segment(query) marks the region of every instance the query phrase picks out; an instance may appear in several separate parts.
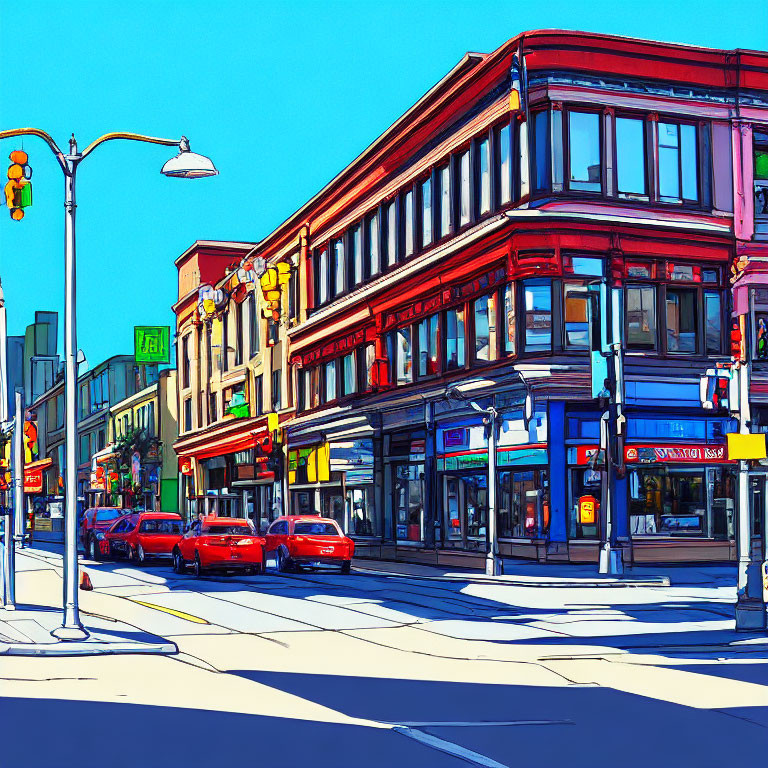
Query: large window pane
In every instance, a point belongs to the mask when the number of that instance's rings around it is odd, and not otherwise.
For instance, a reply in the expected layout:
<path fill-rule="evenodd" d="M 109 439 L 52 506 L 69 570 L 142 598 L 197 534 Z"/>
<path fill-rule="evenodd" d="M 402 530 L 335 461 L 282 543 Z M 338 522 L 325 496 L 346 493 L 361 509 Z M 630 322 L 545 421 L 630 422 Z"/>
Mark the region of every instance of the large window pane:
<path fill-rule="evenodd" d="M 667 123 L 658 123 L 658 158 L 659 194 L 662 202 L 680 202 L 681 197 L 680 182 L 680 170 L 679 166 L 680 158 L 679 125 Z"/>
<path fill-rule="evenodd" d="M 342 238 L 335 241 L 333 245 L 334 263 L 334 295 L 338 296 L 346 290 L 346 266 L 344 242 Z"/>
<path fill-rule="evenodd" d="M 413 379 L 412 358 L 411 327 L 409 326 L 397 330 L 389 334 L 388 339 L 390 365 L 391 365 L 393 383 L 399 385 L 410 383 Z"/>
<path fill-rule="evenodd" d="M 656 297 L 655 288 L 651 286 L 627 286 L 626 291 L 627 337 L 627 346 L 646 349 L 654 349 L 656 345 Z"/>
<path fill-rule="evenodd" d="M 364 350 L 364 358 L 365 374 L 366 390 L 370 390 L 374 385 L 373 374 L 376 356 L 376 348 L 375 343 L 370 343 L 365 345 Z"/>
<path fill-rule="evenodd" d="M 405 222 L 404 231 L 405 235 L 404 252 L 406 258 L 414 253 L 414 199 L 413 191 L 409 190 L 405 195 L 404 200 L 404 212 Z"/>
<path fill-rule="evenodd" d="M 418 328 L 419 336 L 419 365 L 418 374 L 420 377 L 432 375 L 439 373 L 439 331 L 438 315 L 435 314 L 422 320 L 419 324 Z"/>
<path fill-rule="evenodd" d="M 479 163 L 478 174 L 478 204 L 480 216 L 491 211 L 491 194 L 490 171 L 490 144 L 488 139 L 485 139 L 478 144 L 478 159 Z"/>
<path fill-rule="evenodd" d="M 348 395 L 356 393 L 357 389 L 355 352 L 352 352 L 342 358 L 343 372 L 343 394 Z"/>
<path fill-rule="evenodd" d="M 440 221 L 440 238 L 444 237 L 448 235 L 450 231 L 451 219 L 451 195 L 450 172 L 450 167 L 447 165 L 439 170 L 440 188 L 440 209 L 439 213 Z"/>
<path fill-rule="evenodd" d="M 327 249 L 323 249 L 318 256 L 318 262 L 316 276 L 317 283 L 315 287 L 316 289 L 315 293 L 317 305 L 321 305 L 327 302 L 328 298 L 328 253 Z"/>
<path fill-rule="evenodd" d="M 505 125 L 498 131 L 498 165 L 499 187 L 499 203 L 503 205 L 512 201 L 512 179 L 511 146 L 511 129 L 510 125 Z"/>
<path fill-rule="evenodd" d="M 447 311 L 445 315 L 446 335 L 446 341 L 445 345 L 446 349 L 445 361 L 447 370 L 462 368 L 465 364 L 465 332 L 464 309 L 453 309 Z"/>
<path fill-rule="evenodd" d="M 588 290 L 581 284 L 565 283 L 563 287 L 564 299 L 565 343 L 567 348 L 589 348 L 589 295 Z"/>
<path fill-rule="evenodd" d="M 397 198 L 388 204 L 387 209 L 387 236 L 386 240 L 387 252 L 387 266 L 391 267 L 398 261 L 398 230 L 397 207 Z"/>
<path fill-rule="evenodd" d="M 637 195 L 642 196 L 647 195 L 646 180 L 644 121 L 639 119 L 616 118 L 616 144 L 618 193 L 620 197 L 624 197 Z"/>
<path fill-rule="evenodd" d="M 336 360 L 325 363 L 325 403 L 337 399 L 336 372 Z"/>
<path fill-rule="evenodd" d="M 525 317 L 525 351 L 547 351 L 551 349 L 552 327 L 551 287 L 550 282 L 542 283 L 527 282 L 524 285 Z"/>
<path fill-rule="evenodd" d="M 368 218 L 367 227 L 367 241 L 368 263 L 368 274 L 372 277 L 380 273 L 381 269 L 381 263 L 379 241 L 379 217 L 377 212 Z"/>
<path fill-rule="evenodd" d="M 422 238 L 422 247 L 425 247 L 432 243 L 433 238 L 432 219 L 432 187 L 431 178 L 427 178 L 421 185 Z"/>
<path fill-rule="evenodd" d="M 569 160 L 570 172 L 569 187 L 574 190 L 591 191 L 601 191 L 600 136 L 600 115 L 592 113 L 569 112 Z"/>
<path fill-rule="evenodd" d="M 459 184 L 460 188 L 459 209 L 459 228 L 469 223 L 470 219 L 470 186 L 471 182 L 470 171 L 470 154 L 468 150 L 459 156 Z"/>
<path fill-rule="evenodd" d="M 516 348 L 516 336 L 515 299 L 516 283 L 511 283 L 505 286 L 504 293 L 504 321 L 503 325 L 504 347 L 505 353 L 510 355 L 515 354 Z"/>
<path fill-rule="evenodd" d="M 535 163 L 534 173 L 535 187 L 535 191 L 548 190 L 550 186 L 550 143 L 548 129 L 549 125 L 548 114 L 547 110 L 535 114 L 534 119 L 534 141 Z"/>
<path fill-rule="evenodd" d="M 498 352 L 496 310 L 497 294 L 492 294 L 477 299 L 474 303 L 475 359 L 485 361 L 491 361 L 498 359 Z"/>
<path fill-rule="evenodd" d="M 351 229 L 350 244 L 351 253 L 350 257 L 353 273 L 354 284 L 359 285 L 363 280 L 364 275 L 363 268 L 363 257 L 361 243 L 361 226 L 357 225 Z"/>
<path fill-rule="evenodd" d="M 698 188 L 697 135 L 696 127 L 692 125 L 680 125 L 682 178 L 682 195 L 684 200 L 698 200 L 699 196 Z"/>
<path fill-rule="evenodd" d="M 666 298 L 666 326 L 667 352 L 696 353 L 696 292 L 692 290 L 669 289 Z"/>
<path fill-rule="evenodd" d="M 706 339 L 706 354 L 713 355 L 721 354 L 722 350 L 722 324 L 721 298 L 719 293 L 711 292 L 705 292 Z"/>

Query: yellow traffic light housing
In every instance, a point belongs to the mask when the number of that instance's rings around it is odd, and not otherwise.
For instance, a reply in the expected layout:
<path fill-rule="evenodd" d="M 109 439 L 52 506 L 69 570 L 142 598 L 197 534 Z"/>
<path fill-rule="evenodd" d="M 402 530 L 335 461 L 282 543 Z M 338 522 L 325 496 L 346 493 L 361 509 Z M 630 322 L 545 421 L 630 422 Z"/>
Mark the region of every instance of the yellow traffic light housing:
<path fill-rule="evenodd" d="M 6 202 L 12 219 L 18 221 L 24 217 L 24 209 L 32 204 L 32 193 L 31 180 L 32 170 L 28 163 L 28 155 L 22 150 L 15 150 L 8 155 L 11 162 L 7 172 L 8 180 L 4 188 Z"/>

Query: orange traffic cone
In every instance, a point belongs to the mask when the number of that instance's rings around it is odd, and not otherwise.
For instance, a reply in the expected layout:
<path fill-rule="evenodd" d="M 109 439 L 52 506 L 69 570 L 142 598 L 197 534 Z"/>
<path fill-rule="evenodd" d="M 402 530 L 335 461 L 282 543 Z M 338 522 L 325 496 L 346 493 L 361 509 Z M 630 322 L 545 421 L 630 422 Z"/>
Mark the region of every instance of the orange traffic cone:
<path fill-rule="evenodd" d="M 90 577 L 86 571 L 81 571 L 80 589 L 85 591 L 89 591 L 93 590 L 93 586 Z"/>

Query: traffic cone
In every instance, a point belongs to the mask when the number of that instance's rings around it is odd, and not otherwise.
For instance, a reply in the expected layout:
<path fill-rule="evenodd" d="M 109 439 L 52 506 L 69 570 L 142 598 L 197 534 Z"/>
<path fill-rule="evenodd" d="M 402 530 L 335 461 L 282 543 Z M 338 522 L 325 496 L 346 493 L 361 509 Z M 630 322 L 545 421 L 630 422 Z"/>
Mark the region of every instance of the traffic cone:
<path fill-rule="evenodd" d="M 81 573 L 80 589 L 85 591 L 89 591 L 93 590 L 93 586 L 90 578 L 87 572 L 83 570 Z"/>

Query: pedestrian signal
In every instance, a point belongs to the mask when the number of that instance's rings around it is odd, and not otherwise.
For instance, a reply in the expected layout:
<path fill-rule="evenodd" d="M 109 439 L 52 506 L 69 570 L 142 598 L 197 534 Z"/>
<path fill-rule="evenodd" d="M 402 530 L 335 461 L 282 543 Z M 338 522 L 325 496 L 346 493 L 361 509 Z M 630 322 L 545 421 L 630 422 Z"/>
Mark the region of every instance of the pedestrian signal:
<path fill-rule="evenodd" d="M 28 163 L 28 155 L 22 150 L 15 150 L 8 155 L 11 162 L 7 172 L 8 179 L 4 189 L 6 202 L 12 219 L 18 221 L 24 217 L 24 209 L 32 204 L 32 193 L 31 180 L 32 170 Z"/>

